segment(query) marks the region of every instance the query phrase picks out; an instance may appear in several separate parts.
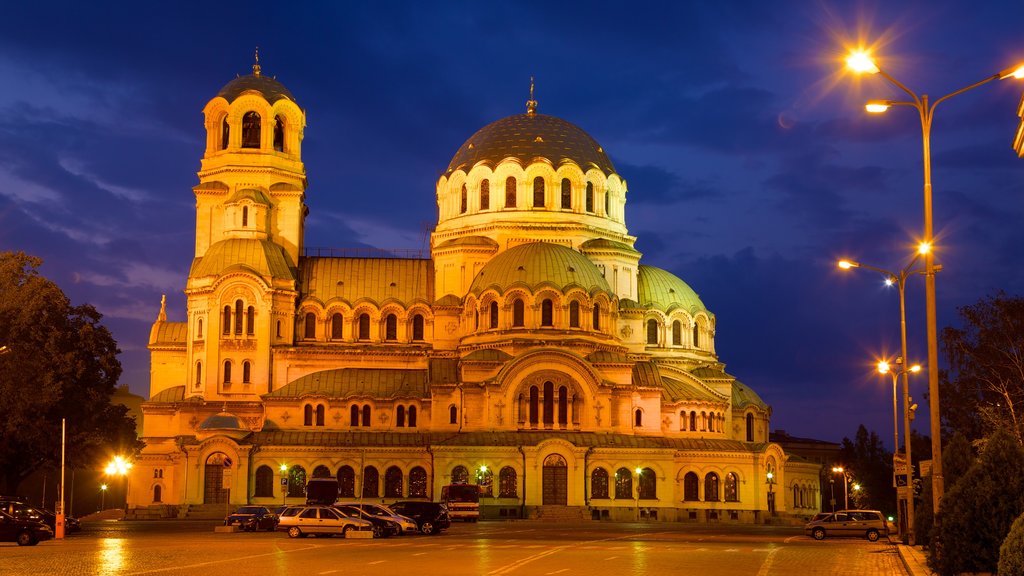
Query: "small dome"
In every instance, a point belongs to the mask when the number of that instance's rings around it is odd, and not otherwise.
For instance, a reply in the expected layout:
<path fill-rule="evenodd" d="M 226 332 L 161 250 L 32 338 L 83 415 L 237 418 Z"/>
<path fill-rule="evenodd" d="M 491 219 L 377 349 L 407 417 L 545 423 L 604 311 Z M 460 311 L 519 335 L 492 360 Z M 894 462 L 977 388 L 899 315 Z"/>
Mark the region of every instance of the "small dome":
<path fill-rule="evenodd" d="M 571 123 L 555 117 L 541 114 L 521 114 L 503 118 L 485 126 L 468 139 L 459 149 L 451 161 L 445 173 L 449 175 L 459 169 L 469 172 L 474 166 L 482 162 L 492 168 L 506 158 L 515 158 L 525 165 L 537 158 L 547 159 L 556 167 L 566 161 L 573 161 L 585 172 L 591 168 L 597 168 L 607 175 L 615 174 L 615 168 L 601 146 L 583 130 Z"/>
<path fill-rule="evenodd" d="M 230 103 L 247 91 L 255 91 L 259 93 L 271 104 L 283 99 L 295 101 L 290 91 L 274 78 L 256 74 L 237 77 L 227 84 L 218 92 L 218 96 L 225 98 Z"/>
<path fill-rule="evenodd" d="M 294 279 L 293 268 L 287 255 L 280 246 L 269 240 L 234 238 L 213 243 L 202 257 L 194 260 L 190 276 L 194 278 L 220 275 L 237 268 L 249 269 L 258 275 L 265 278 Z"/>
<path fill-rule="evenodd" d="M 638 292 L 638 302 L 641 307 L 651 307 L 664 311 L 677 307 L 682 308 L 692 313 L 706 310 L 697 293 L 682 280 L 669 272 L 652 266 L 639 265 Z"/>
<path fill-rule="evenodd" d="M 199 430 L 203 431 L 216 430 L 246 430 L 242 425 L 238 417 L 226 412 L 222 412 L 205 419 L 199 426 Z"/>
<path fill-rule="evenodd" d="M 611 292 L 609 286 L 598 268 L 582 254 L 570 248 L 556 244 L 543 242 L 533 242 L 509 249 L 499 254 L 484 266 L 474 279 L 470 292 L 477 295 L 490 288 L 503 292 L 514 285 L 523 285 L 531 290 L 546 285 L 562 290 L 570 286 L 578 286 L 590 293 L 597 291 Z"/>

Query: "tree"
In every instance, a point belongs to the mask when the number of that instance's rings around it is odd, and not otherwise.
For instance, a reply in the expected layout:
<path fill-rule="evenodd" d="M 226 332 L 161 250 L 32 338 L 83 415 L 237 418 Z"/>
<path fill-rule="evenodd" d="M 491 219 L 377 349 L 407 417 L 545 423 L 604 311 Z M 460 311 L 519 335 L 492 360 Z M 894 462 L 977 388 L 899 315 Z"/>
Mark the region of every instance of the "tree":
<path fill-rule="evenodd" d="M 1 491 L 16 495 L 23 479 L 44 466 L 60 466 L 61 420 L 66 419 L 66 445 L 74 448 L 65 454 L 69 467 L 96 467 L 107 451 L 134 452 L 142 445 L 136 440 L 134 418 L 128 416 L 126 407 L 112 405 L 110 401 L 121 372 L 116 343 L 108 330 L 100 324 L 101 315 L 90 305 L 73 306 L 58 286 L 37 273 L 42 260 L 19 252 L 0 252 L 0 344 L 8 348 L 0 358 L 0 404 L 5 408 L 0 423 L 0 467 L 3 471 Z"/>
<path fill-rule="evenodd" d="M 885 449 L 877 433 L 868 431 L 864 426 L 860 425 L 853 441 L 845 437 L 840 446 L 839 461 L 847 471 L 851 484 L 850 499 L 853 506 L 895 512 L 895 489 L 892 485 L 893 479 L 892 454 Z M 862 488 L 856 492 L 851 488 L 855 482 Z"/>
<path fill-rule="evenodd" d="M 998 567 L 998 574 L 1024 574 L 1024 513 L 1016 519 L 1011 527 L 1010 531 L 1000 547 Z"/>
<path fill-rule="evenodd" d="M 979 457 L 958 482 L 945 494 L 940 507 L 938 522 L 932 532 L 931 551 L 928 561 L 931 568 L 943 576 L 969 572 L 994 572 L 997 568 L 1000 547 L 1010 530 L 1011 524 L 1024 510 L 1024 450 L 1011 430 L 997 430 L 988 440 Z"/>
<path fill-rule="evenodd" d="M 942 416 L 948 428 L 964 433 L 970 441 L 980 440 L 997 428 L 1008 428 L 1016 437 L 1019 443 L 1024 442 L 1024 298 L 1009 296 L 1001 291 L 995 295 L 983 298 L 976 304 L 959 308 L 958 312 L 963 324 L 963 328 L 947 327 L 942 331 L 942 342 L 950 372 L 944 375 L 941 391 L 944 409 Z"/>
<path fill-rule="evenodd" d="M 967 472 L 977 459 L 970 443 L 963 434 L 957 433 L 943 446 L 943 460 L 944 482 L 950 487 L 954 486 Z M 919 542 L 926 543 L 929 539 L 933 523 L 931 476 L 923 479 L 921 498 L 915 502 L 915 532 Z M 922 452 L 922 459 L 930 458 Z"/>

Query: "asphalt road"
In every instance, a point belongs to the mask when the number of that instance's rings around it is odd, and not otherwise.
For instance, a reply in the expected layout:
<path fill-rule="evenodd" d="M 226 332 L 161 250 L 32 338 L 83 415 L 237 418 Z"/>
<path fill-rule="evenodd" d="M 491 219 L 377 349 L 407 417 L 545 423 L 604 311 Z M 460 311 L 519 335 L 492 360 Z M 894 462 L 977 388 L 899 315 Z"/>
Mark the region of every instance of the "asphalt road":
<path fill-rule="evenodd" d="M 344 575 L 477 576 L 670 575 L 800 576 L 850 574 L 861 576 L 889 576 L 906 574 L 894 547 L 883 540 L 872 544 L 862 539 L 832 539 L 819 542 L 805 536 L 799 528 L 756 526 L 713 526 L 667 523 L 601 523 L 557 524 L 527 521 L 460 523 L 440 535 L 391 537 L 386 539 L 289 538 L 283 533 L 215 533 L 211 521 L 86 522 L 82 532 L 32 547 L 0 544 L 0 575 L 183 575 L 202 574 L 322 576 L 331 574 Z"/>

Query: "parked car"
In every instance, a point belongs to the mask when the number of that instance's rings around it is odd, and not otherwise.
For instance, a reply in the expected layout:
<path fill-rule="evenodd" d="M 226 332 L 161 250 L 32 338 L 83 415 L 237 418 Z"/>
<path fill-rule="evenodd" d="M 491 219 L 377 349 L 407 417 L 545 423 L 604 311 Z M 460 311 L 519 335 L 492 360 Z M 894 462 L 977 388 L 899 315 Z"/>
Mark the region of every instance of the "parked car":
<path fill-rule="evenodd" d="M 382 504 L 356 501 L 340 501 L 335 506 L 349 506 L 354 507 L 361 511 L 363 515 L 383 518 L 391 521 L 397 524 L 399 528 L 399 534 L 419 533 L 419 529 L 418 524 L 410 518 L 397 513 L 386 505 Z"/>
<path fill-rule="evenodd" d="M 267 508 L 263 506 L 242 506 L 225 518 L 224 525 L 229 526 L 237 524 L 242 531 L 256 531 L 260 530 L 275 531 L 277 524 L 277 516 Z"/>
<path fill-rule="evenodd" d="M 836 537 L 864 537 L 873 542 L 877 541 L 882 536 L 889 536 L 888 524 L 881 512 L 870 510 L 843 510 L 828 514 L 817 520 L 813 520 L 805 525 L 804 529 L 807 534 L 817 540 L 824 540 L 827 536 Z"/>
<path fill-rule="evenodd" d="M 430 535 L 437 534 L 450 527 L 451 521 L 447 509 L 443 504 L 423 501 L 401 501 L 393 504 L 389 507 L 399 514 L 410 518 L 416 522 L 421 533 Z"/>
<path fill-rule="evenodd" d="M 40 521 L 15 517 L 0 510 L 0 541 L 9 542 L 16 542 L 20 546 L 35 545 L 39 542 L 53 538 L 54 533 L 47 525 Z"/>
<path fill-rule="evenodd" d="M 277 530 L 286 531 L 291 538 L 304 537 L 309 534 L 318 535 L 322 534 L 327 535 L 341 534 L 344 538 L 350 530 L 367 531 L 372 531 L 372 526 L 369 521 L 357 518 L 349 517 L 329 506 L 317 505 L 291 507 L 283 511 L 278 523 Z"/>
<path fill-rule="evenodd" d="M 20 498 L 5 497 L 0 499 L 0 510 L 16 518 L 42 522 L 48 526 L 52 531 L 56 531 L 56 514 L 48 510 L 36 508 L 28 504 Z M 73 517 L 65 515 L 65 533 L 71 533 L 81 531 L 81 526 L 79 520 Z"/>
<path fill-rule="evenodd" d="M 333 508 L 345 515 L 354 518 L 360 518 L 368 521 L 371 523 L 374 538 L 378 538 L 387 537 L 400 534 L 401 530 L 400 526 L 395 522 L 387 518 L 371 515 L 362 511 L 358 507 L 335 504 Z"/>

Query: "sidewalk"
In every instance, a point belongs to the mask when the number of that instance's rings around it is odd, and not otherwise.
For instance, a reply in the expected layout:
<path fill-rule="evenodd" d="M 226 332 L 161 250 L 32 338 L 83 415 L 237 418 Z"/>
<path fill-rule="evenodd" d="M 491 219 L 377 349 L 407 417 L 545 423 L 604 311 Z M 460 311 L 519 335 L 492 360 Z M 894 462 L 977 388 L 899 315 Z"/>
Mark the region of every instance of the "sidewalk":
<path fill-rule="evenodd" d="M 928 576 L 934 574 L 927 566 L 925 554 L 921 546 L 916 546 L 912 547 L 901 543 L 896 543 L 897 550 L 902 561 L 908 573 L 912 576 Z"/>

